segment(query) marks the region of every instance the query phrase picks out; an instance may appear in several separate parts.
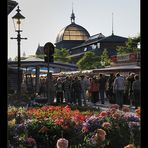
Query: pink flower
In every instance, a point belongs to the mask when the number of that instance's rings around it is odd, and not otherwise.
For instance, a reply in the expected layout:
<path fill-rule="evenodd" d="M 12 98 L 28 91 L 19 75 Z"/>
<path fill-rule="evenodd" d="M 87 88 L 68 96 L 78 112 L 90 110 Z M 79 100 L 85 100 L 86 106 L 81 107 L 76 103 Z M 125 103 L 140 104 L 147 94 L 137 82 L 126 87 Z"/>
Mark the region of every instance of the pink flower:
<path fill-rule="evenodd" d="M 60 138 L 59 140 L 58 138 L 57 145 L 56 143 L 57 148 L 68 148 L 68 140 L 67 140 L 64 138 Z"/>
<path fill-rule="evenodd" d="M 97 141 L 104 141 L 105 140 L 106 132 L 102 129 L 97 129 L 97 132 L 95 136 Z"/>
<path fill-rule="evenodd" d="M 106 111 L 102 111 L 99 115 L 100 117 L 104 117 L 108 115 Z"/>
<path fill-rule="evenodd" d="M 123 148 L 134 148 L 136 147 L 132 144 L 128 144 L 128 145 Z"/>
<path fill-rule="evenodd" d="M 124 112 L 129 112 L 130 111 L 129 107 L 125 106 L 123 106 L 122 109 Z"/>
<path fill-rule="evenodd" d="M 35 145 L 36 143 L 35 139 L 31 137 L 30 137 L 26 139 L 27 144 L 30 145 Z"/>
<path fill-rule="evenodd" d="M 115 119 L 116 119 L 120 118 L 120 114 L 116 112 L 111 116 Z"/>
<path fill-rule="evenodd" d="M 119 109 L 119 105 L 117 104 L 113 104 L 113 106 L 112 104 L 110 108 L 112 108 Z"/>
<path fill-rule="evenodd" d="M 112 125 L 108 122 L 104 122 L 102 125 L 103 128 L 107 128 L 111 126 Z"/>

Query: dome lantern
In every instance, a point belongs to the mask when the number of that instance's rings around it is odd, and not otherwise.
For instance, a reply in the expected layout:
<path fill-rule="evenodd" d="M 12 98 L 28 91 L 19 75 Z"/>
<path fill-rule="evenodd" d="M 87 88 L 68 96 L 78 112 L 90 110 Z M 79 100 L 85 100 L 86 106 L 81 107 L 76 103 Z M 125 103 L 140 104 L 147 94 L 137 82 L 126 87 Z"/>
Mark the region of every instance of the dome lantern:
<path fill-rule="evenodd" d="M 71 24 L 74 23 L 75 23 L 75 15 L 73 9 L 73 2 L 72 4 L 72 13 L 70 19 L 71 17 Z"/>
<path fill-rule="evenodd" d="M 71 19 L 71 23 L 75 23 L 75 15 L 73 11 L 73 8 L 72 10 Z"/>

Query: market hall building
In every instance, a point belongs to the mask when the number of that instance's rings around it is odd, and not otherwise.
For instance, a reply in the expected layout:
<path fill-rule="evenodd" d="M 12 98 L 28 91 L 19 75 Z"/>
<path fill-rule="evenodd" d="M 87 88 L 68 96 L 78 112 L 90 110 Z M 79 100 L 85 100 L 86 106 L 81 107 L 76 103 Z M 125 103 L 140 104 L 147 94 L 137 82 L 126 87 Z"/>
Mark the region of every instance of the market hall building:
<path fill-rule="evenodd" d="M 110 57 L 117 54 L 117 52 L 116 50 L 118 46 L 124 46 L 125 44 L 128 40 L 128 38 L 115 35 L 114 34 L 112 29 L 112 34 L 109 36 L 105 36 L 101 33 L 100 33 L 90 36 L 89 32 L 83 27 L 82 26 L 75 23 L 75 15 L 72 8 L 72 13 L 70 18 L 71 22 L 71 23 L 62 29 L 57 35 L 55 44 L 55 48 L 62 49 L 60 48 L 64 48 L 68 50 L 73 63 L 75 63 L 83 56 L 85 52 L 89 51 L 93 51 L 97 56 L 101 55 L 104 49 L 107 49 Z M 36 55 L 44 54 L 43 53 L 43 46 L 38 45 L 37 52 L 36 50 Z"/>

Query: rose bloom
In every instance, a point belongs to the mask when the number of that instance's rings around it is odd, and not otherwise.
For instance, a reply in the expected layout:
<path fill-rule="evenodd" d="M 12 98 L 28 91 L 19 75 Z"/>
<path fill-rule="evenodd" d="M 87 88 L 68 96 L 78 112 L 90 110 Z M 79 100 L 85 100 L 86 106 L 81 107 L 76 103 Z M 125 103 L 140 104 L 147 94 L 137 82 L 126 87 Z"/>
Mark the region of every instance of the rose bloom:
<path fill-rule="evenodd" d="M 68 148 L 68 140 L 67 140 L 64 138 L 60 138 L 59 140 L 58 138 L 57 145 L 56 143 L 57 148 Z"/>
<path fill-rule="evenodd" d="M 97 129 L 97 133 L 95 135 L 96 140 L 103 141 L 105 140 L 106 132 L 102 129 Z"/>
<path fill-rule="evenodd" d="M 125 106 L 123 106 L 122 110 L 125 112 L 129 112 L 130 111 L 129 107 Z"/>
<path fill-rule="evenodd" d="M 119 109 L 119 105 L 117 104 L 113 104 L 113 106 L 112 104 L 110 108 L 112 108 Z"/>
<path fill-rule="evenodd" d="M 128 145 L 123 148 L 134 148 L 136 147 L 132 144 L 128 144 Z"/>
<path fill-rule="evenodd" d="M 108 122 L 104 122 L 102 125 L 102 127 L 107 128 L 112 125 Z"/>
<path fill-rule="evenodd" d="M 106 111 L 102 111 L 99 115 L 99 116 L 104 117 L 108 115 Z"/>
<path fill-rule="evenodd" d="M 118 110 L 115 108 L 111 108 L 109 109 L 110 115 L 116 112 Z M 108 112 L 108 114 L 109 114 L 109 113 Z"/>
<path fill-rule="evenodd" d="M 139 108 L 135 110 L 135 111 L 138 117 L 139 116 L 140 117 L 141 112 L 140 107 Z"/>
<path fill-rule="evenodd" d="M 120 116 L 120 114 L 116 112 L 117 113 L 115 113 L 111 116 L 115 119 L 118 119 Z"/>

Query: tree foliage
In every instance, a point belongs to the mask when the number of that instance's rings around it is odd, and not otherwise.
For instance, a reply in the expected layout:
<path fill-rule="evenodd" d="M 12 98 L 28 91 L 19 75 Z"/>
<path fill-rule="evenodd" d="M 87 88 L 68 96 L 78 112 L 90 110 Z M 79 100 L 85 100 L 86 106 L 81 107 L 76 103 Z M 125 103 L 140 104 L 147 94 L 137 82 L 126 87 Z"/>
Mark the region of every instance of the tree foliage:
<path fill-rule="evenodd" d="M 66 63 L 70 61 L 70 58 L 68 58 L 69 54 L 67 50 L 63 48 L 61 49 L 59 49 L 55 48 L 55 51 L 53 57 L 54 55 L 54 61 L 59 61 L 65 63 Z M 46 54 L 39 54 L 41 55 L 36 55 L 36 57 L 43 59 L 44 59 L 45 55 Z"/>
<path fill-rule="evenodd" d="M 94 52 L 88 51 L 89 52 L 85 52 L 84 56 L 77 62 L 77 65 L 80 70 L 85 70 L 89 69 L 98 68 L 102 65 L 100 63 L 100 59 L 97 55 L 96 57 Z"/>
<path fill-rule="evenodd" d="M 69 62 L 70 60 L 70 58 L 68 58 L 69 54 L 67 50 L 65 48 L 59 49 L 56 48 L 55 51 L 54 55 L 54 59 L 55 61 L 59 61 L 65 63 Z"/>
<path fill-rule="evenodd" d="M 102 66 L 106 66 L 110 65 L 111 60 L 110 59 L 109 54 L 107 49 L 104 49 L 101 55 L 101 60 Z"/>
<path fill-rule="evenodd" d="M 125 46 L 118 46 L 117 49 L 117 54 L 124 54 L 134 52 L 139 52 L 140 50 L 137 46 L 139 42 L 140 44 L 141 39 L 139 34 L 138 36 L 134 37 L 129 37 L 127 42 Z"/>

